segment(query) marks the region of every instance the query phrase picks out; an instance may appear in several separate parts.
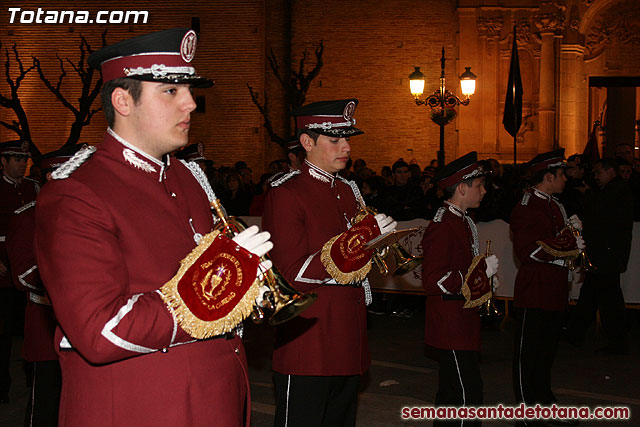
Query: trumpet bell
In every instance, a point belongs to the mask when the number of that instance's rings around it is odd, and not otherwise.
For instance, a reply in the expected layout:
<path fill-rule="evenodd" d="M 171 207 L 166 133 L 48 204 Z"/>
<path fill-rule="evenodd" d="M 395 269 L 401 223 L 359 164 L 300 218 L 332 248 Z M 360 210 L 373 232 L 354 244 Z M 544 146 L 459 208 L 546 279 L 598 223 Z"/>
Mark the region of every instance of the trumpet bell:
<path fill-rule="evenodd" d="M 404 248 L 397 242 L 391 245 L 391 249 L 395 259 L 396 263 L 396 268 L 394 272 L 393 271 L 393 276 L 401 276 L 408 273 L 422 264 L 423 257 L 419 257 L 413 256 Z"/>
<path fill-rule="evenodd" d="M 495 304 L 492 297 L 479 308 L 479 314 L 481 318 L 485 318 L 489 319 L 494 318 L 498 318 L 503 315 Z"/>
<path fill-rule="evenodd" d="M 314 303 L 317 298 L 317 294 L 301 294 L 297 293 L 290 297 L 289 301 L 277 307 L 274 313 L 270 317 L 268 321 L 269 325 L 274 326 L 285 322 L 297 316 L 305 310 L 312 304 Z"/>
<path fill-rule="evenodd" d="M 268 323 L 273 326 L 283 323 L 295 317 L 308 308 L 317 298 L 317 294 L 302 294 L 295 290 L 286 280 L 280 271 L 274 265 L 267 274 L 269 281 L 271 292 L 269 298 L 271 303 L 272 313 L 269 317 Z"/>
<path fill-rule="evenodd" d="M 597 270 L 596 266 L 592 264 L 586 252 L 582 250 L 581 255 L 581 265 L 582 265 L 585 272 L 593 272 Z"/>

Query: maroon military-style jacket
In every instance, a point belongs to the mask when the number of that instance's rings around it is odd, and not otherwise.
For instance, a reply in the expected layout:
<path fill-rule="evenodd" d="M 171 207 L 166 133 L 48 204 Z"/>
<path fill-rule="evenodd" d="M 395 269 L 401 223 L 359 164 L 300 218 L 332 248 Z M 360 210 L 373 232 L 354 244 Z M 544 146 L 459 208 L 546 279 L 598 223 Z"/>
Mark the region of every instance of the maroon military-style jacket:
<path fill-rule="evenodd" d="M 242 425 L 244 416 L 249 426 L 250 405 L 246 358 L 240 338 L 195 341 L 181 329 L 161 298 L 158 290 L 177 273 L 180 261 L 196 246 L 195 233 L 204 235 L 212 230 L 213 220 L 206 195 L 188 168 L 169 155 L 161 162 L 124 141 L 108 134 L 96 152 L 67 178 L 49 181 L 39 196 L 36 211 L 36 253 L 41 275 L 59 323 L 56 338 L 63 381 L 60 408 L 60 426 L 179 426 Z"/>
<path fill-rule="evenodd" d="M 435 348 L 449 350 L 464 350 L 481 351 L 480 334 L 481 325 L 478 308 L 463 308 L 465 301 L 460 292 L 466 275 L 479 251 L 477 231 L 472 219 L 458 207 L 445 201 L 445 205 L 438 210 L 433 220 L 426 229 L 421 243 L 423 250 L 422 282 L 427 295 L 426 308 L 425 343 Z"/>
<path fill-rule="evenodd" d="M 297 317 L 277 327 L 273 359 L 273 370 L 283 374 L 329 376 L 362 374 L 369 368 L 370 360 L 366 329 L 366 315 L 365 294 L 362 286 L 339 285 L 330 277 L 320 259 L 322 247 L 331 238 L 347 230 L 349 221 L 356 214 L 358 207 L 353 188 L 346 182 L 305 161 L 301 171 L 292 173 L 291 179 L 282 178 L 273 182 L 273 187 L 267 193 L 263 216 L 263 228 L 270 232 L 274 247 L 270 254 L 274 263 L 293 287 L 302 292 L 314 292 L 319 296 L 313 305 Z"/>
<path fill-rule="evenodd" d="M 25 293 L 27 300 L 25 311 L 24 330 L 24 340 L 22 348 L 22 355 L 25 360 L 33 362 L 52 360 L 57 360 L 57 356 L 54 346 L 54 334 L 56 327 L 56 322 L 53 310 L 44 289 L 40 276 L 36 260 L 34 245 L 35 213 L 35 200 L 18 209 L 9 222 L 9 231 L 7 237 L 7 251 L 14 283 L 17 289 Z"/>
<path fill-rule="evenodd" d="M 35 200 L 40 188 L 36 181 L 29 178 L 23 178 L 17 182 L 10 179 L 0 171 L 0 260 L 5 266 L 9 266 L 6 250 L 6 238 L 8 231 L 10 217 L 13 215 L 15 210 Z M 0 288 L 7 288 L 14 287 L 10 273 L 6 275 L 0 275 Z"/>
<path fill-rule="evenodd" d="M 563 259 L 554 257 L 546 252 L 537 242 L 552 239 L 564 228 L 567 220 L 563 205 L 553 197 L 534 188 L 531 193 L 526 193 L 520 202 L 514 208 L 511 215 L 510 225 L 512 232 L 515 253 L 521 263 L 516 277 L 514 291 L 514 302 L 516 307 L 535 308 L 553 311 L 562 311 L 566 309 L 568 302 L 569 280 L 569 272 Z"/>

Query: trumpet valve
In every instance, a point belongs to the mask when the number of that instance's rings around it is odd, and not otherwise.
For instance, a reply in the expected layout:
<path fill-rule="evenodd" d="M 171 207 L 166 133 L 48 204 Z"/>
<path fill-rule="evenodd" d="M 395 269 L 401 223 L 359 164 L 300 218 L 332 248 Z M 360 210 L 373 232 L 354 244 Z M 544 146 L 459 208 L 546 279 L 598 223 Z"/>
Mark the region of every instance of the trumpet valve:
<path fill-rule="evenodd" d="M 251 320 L 256 324 L 262 324 L 264 320 L 265 316 L 264 312 L 261 308 L 257 307 L 256 306 L 251 314 Z"/>

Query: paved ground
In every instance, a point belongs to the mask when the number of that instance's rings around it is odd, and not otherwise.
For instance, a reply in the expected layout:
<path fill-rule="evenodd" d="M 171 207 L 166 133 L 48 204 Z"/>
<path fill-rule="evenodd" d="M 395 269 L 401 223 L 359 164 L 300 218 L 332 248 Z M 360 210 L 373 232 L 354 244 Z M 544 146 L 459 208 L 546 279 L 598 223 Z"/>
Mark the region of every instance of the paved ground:
<path fill-rule="evenodd" d="M 425 356 L 422 341 L 424 329 L 424 312 L 419 312 L 408 318 L 385 315 L 369 315 L 369 333 L 373 364 L 363 381 L 359 398 L 358 426 L 367 427 L 416 425 L 416 422 L 408 422 L 400 420 L 400 411 L 403 406 L 432 406 L 437 384 L 437 364 Z M 592 406 L 629 406 L 633 416 L 630 422 L 598 422 L 582 421 L 581 426 L 597 426 L 640 425 L 640 310 L 630 310 L 628 314 L 631 331 L 632 353 L 627 356 L 607 356 L 594 354 L 594 350 L 603 344 L 602 337 L 594 331 L 583 348 L 576 348 L 565 342 L 561 343 L 553 374 L 553 385 L 555 393 L 563 405 Z M 270 327 L 249 325 L 245 335 L 247 348 L 250 359 L 250 371 L 252 398 L 252 427 L 272 426 L 275 407 L 270 366 L 272 335 Z M 486 404 L 514 404 L 511 382 L 511 359 L 512 325 L 506 321 L 503 331 L 497 328 L 486 328 L 483 332 L 483 350 L 482 370 Z M 15 351 L 12 366 L 14 385 L 11 391 L 11 404 L 0 406 L 0 427 L 21 426 L 28 389 L 25 385 L 19 357 L 19 351 Z M 506 421 L 495 421 L 484 425 L 511 425 Z M 16 338 L 16 349 L 21 341 Z M 420 425 L 431 425 L 420 421 Z"/>

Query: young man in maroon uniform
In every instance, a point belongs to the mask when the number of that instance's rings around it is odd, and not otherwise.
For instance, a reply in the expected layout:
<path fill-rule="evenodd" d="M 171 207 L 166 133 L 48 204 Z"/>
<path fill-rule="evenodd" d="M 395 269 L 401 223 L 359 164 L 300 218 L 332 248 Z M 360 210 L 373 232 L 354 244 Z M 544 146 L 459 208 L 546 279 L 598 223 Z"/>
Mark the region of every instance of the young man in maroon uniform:
<path fill-rule="evenodd" d="M 422 242 L 424 254 L 422 281 L 427 294 L 426 311 L 425 344 L 436 349 L 439 362 L 439 381 L 435 402 L 436 406 L 480 406 L 483 402 L 483 386 L 479 365 L 481 323 L 478 307 L 492 295 L 491 280 L 498 270 L 498 258 L 494 255 L 486 256 L 481 250 L 475 223 L 468 215 L 467 209 L 478 207 L 486 192 L 484 185 L 486 173 L 478 162 L 476 152 L 471 152 L 442 168 L 436 175 L 439 187 L 445 191 L 446 200 L 436 213 L 433 220 L 426 230 Z M 461 420 L 448 422 L 443 424 L 463 425 Z"/>
<path fill-rule="evenodd" d="M 513 381 L 516 400 L 529 405 L 550 405 L 558 401 L 551 390 L 551 370 L 560 336 L 564 313 L 568 305 L 570 274 L 567 264 L 568 259 L 575 258 L 584 246 L 584 240 L 579 236 L 574 236 L 567 226 L 571 225 L 580 231 L 583 225 L 576 215 L 568 219 L 564 207 L 553 195 L 562 193 L 567 179 L 564 174 L 564 148 L 538 155 L 528 163 L 528 171 L 532 186 L 512 211 L 510 224 L 513 235 L 514 252 L 521 263 L 515 280 L 514 299 L 516 325 L 514 339 Z M 547 423 L 570 423 L 563 420 L 546 420 Z M 524 421 L 525 425 L 532 425 L 532 421 Z"/>
<path fill-rule="evenodd" d="M 350 154 L 349 137 L 364 133 L 355 127 L 354 113 L 358 100 L 348 100 L 316 102 L 293 111 L 300 142 L 306 152 L 306 159 L 300 170 L 292 171 L 273 182 L 266 199 L 263 216 L 263 228 L 271 233 L 275 247 L 271 258 L 289 282 L 301 292 L 312 291 L 318 295 L 316 302 L 298 317 L 277 327 L 273 363 L 276 392 L 275 426 L 344 426 L 355 425 L 358 384 L 360 376 L 369 368 L 370 360 L 366 330 L 366 305 L 372 297 L 366 276 L 370 269 L 372 252 L 363 248 L 364 243 L 395 228 L 396 222 L 385 215 L 363 215 L 358 222 L 353 220 L 363 202 L 356 184 L 337 175 L 347 164 Z"/>
<path fill-rule="evenodd" d="M 30 153 L 28 141 L 9 141 L 0 143 L 0 163 L 2 167 L 0 181 L 0 403 L 5 403 L 9 401 L 8 395 L 11 381 L 9 372 L 12 341 L 12 330 L 20 311 L 19 309 L 22 296 L 14 289 L 5 245 L 9 221 L 15 210 L 35 200 L 40 187 L 36 181 L 24 177 Z"/>
<path fill-rule="evenodd" d="M 62 387 L 59 423 L 65 426 L 162 426 L 249 425 L 250 403 L 245 352 L 234 327 L 251 313 L 259 288 L 257 278 L 261 256 L 272 247 L 267 233 L 258 233 L 254 226 L 233 237 L 213 231 L 214 223 L 209 204 L 215 197 L 200 168 L 194 163 L 181 162 L 168 154 L 187 144 L 191 113 L 196 106 L 190 90 L 195 86 L 209 87 L 212 82 L 196 74 L 192 64 L 197 38 L 193 30 L 176 28 L 123 41 L 91 54 L 88 64 L 101 70 L 103 82 L 102 101 L 109 127 L 100 147 L 82 150 L 56 171 L 39 196 L 36 211 L 36 254 L 41 276 L 59 324 L 55 340 L 62 371 Z"/>

